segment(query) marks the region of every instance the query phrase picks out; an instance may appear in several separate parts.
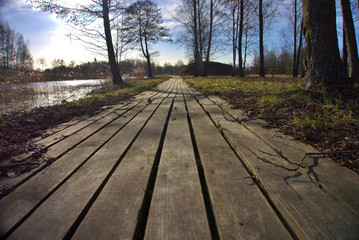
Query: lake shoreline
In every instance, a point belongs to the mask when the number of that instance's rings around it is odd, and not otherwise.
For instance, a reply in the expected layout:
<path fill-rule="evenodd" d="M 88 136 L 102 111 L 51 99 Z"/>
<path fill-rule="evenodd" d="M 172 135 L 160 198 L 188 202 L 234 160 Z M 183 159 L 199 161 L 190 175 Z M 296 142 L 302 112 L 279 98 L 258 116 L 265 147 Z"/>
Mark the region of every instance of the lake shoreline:
<path fill-rule="evenodd" d="M 42 149 L 34 143 L 36 140 L 46 136 L 46 131 L 58 125 L 81 117 L 85 115 L 90 116 L 97 114 L 102 111 L 107 107 L 129 99 L 142 92 L 155 87 L 162 82 L 168 79 L 168 76 L 155 79 L 129 81 L 128 87 L 120 88 L 118 86 L 106 87 L 104 93 L 96 93 L 89 97 L 84 98 L 71 102 L 65 102 L 59 105 L 37 108 L 27 112 L 21 112 L 10 114 L 4 114 L 0 116 L 0 176 L 7 177 L 13 177 L 15 171 L 15 176 L 20 175 L 30 169 L 18 164 L 19 168 L 13 167 L 14 163 L 24 163 L 28 162 L 35 163 L 44 155 L 46 155 L 46 149 Z M 20 161 L 16 160 L 16 156 L 32 152 L 31 156 Z M 11 172 L 11 176 L 7 175 Z M 33 164 L 28 167 L 33 167 Z"/>

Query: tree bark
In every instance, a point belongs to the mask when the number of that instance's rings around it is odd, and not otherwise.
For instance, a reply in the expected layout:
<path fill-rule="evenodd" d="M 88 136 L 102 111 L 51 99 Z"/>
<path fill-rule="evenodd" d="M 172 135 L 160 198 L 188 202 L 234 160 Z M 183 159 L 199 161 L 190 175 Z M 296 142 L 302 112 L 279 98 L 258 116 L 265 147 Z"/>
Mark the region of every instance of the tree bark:
<path fill-rule="evenodd" d="M 214 8 L 213 4 L 213 0 L 210 0 L 210 25 L 209 34 L 208 45 L 207 49 L 206 60 L 203 73 L 203 76 L 208 76 L 208 70 L 210 55 L 212 40 L 213 22 L 213 8 Z"/>
<path fill-rule="evenodd" d="M 193 8 L 194 12 L 193 21 L 194 41 L 194 77 L 198 77 L 199 75 L 198 66 L 199 64 L 198 59 L 198 44 L 197 27 L 197 5 L 196 0 L 193 0 Z"/>
<path fill-rule="evenodd" d="M 109 63 L 111 71 L 113 78 L 113 83 L 117 85 L 123 85 L 124 83 L 121 76 L 119 67 L 116 62 L 116 58 L 115 56 L 110 27 L 109 14 L 108 1 L 106 0 L 102 0 L 103 14 L 104 26 L 108 55 Z"/>
<path fill-rule="evenodd" d="M 262 4 L 262 0 L 259 0 L 259 39 L 260 61 L 260 70 L 259 74 L 261 77 L 265 77 L 264 64 L 264 54 L 263 37 L 263 19 Z"/>
<path fill-rule="evenodd" d="M 243 28 L 243 18 L 244 20 L 243 11 L 243 0 L 240 0 L 240 21 L 239 26 L 238 43 L 238 59 L 239 69 L 239 73 L 238 73 L 240 77 L 242 77 L 244 76 L 243 65 L 242 50 L 242 46 Z"/>
<path fill-rule="evenodd" d="M 148 70 L 148 78 L 153 78 L 152 68 L 151 64 L 151 60 L 148 47 L 147 36 L 145 36 L 145 41 L 146 51 L 146 55 Z"/>
<path fill-rule="evenodd" d="M 238 30 L 239 19 L 238 8 L 238 0 L 233 0 L 232 16 L 232 55 L 233 61 L 232 76 L 235 76 L 236 74 L 236 60 L 237 48 Z"/>
<path fill-rule="evenodd" d="M 346 38 L 344 23 L 343 24 L 343 60 L 344 68 L 346 72 L 347 74 L 348 72 L 348 54 L 347 49 Z"/>
<path fill-rule="evenodd" d="M 348 0 L 341 0 L 342 11 L 343 17 L 343 21 L 345 32 L 346 43 L 347 47 L 348 57 L 349 77 L 353 79 L 354 81 L 359 82 L 359 63 L 357 45 L 356 41 L 355 30 L 352 15 L 350 1 Z"/>
<path fill-rule="evenodd" d="M 336 16 L 335 1 L 331 0 L 324 0 L 320 1 L 314 0 L 303 0 L 303 11 L 304 35 L 306 39 L 307 47 L 306 55 L 307 65 L 306 79 L 308 80 L 306 88 L 310 90 L 321 86 L 326 87 L 330 90 L 341 85 L 346 85 L 350 83 L 346 75 L 343 64 L 340 58 L 336 27 Z"/>
<path fill-rule="evenodd" d="M 203 60 L 204 46 L 203 48 L 204 42 L 202 34 L 202 27 L 201 10 L 202 10 L 200 5 L 201 1 L 199 0 L 197 0 L 197 20 L 198 26 L 197 24 L 198 38 L 198 44 L 199 48 L 198 53 L 198 62 L 199 74 L 202 74 L 203 66 Z"/>
<path fill-rule="evenodd" d="M 296 77 L 297 75 L 297 71 L 296 66 L 297 66 L 296 62 L 297 46 L 297 0 L 295 0 L 294 3 L 294 40 L 293 57 L 293 77 Z"/>
<path fill-rule="evenodd" d="M 297 77 L 299 72 L 300 59 L 301 55 L 302 46 L 303 30 L 303 18 L 301 22 L 300 33 L 299 43 L 298 50 L 296 63 L 295 70 L 296 68 L 296 73 L 295 77 Z"/>

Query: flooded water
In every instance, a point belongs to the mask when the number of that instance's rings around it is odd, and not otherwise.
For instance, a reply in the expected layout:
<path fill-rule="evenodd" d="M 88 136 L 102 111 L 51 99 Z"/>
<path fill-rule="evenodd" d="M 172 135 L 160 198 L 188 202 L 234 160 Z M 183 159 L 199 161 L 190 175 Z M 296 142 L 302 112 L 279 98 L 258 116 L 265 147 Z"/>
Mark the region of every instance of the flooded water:
<path fill-rule="evenodd" d="M 0 85 L 0 113 L 7 113 L 32 109 L 36 107 L 49 106 L 58 104 L 63 101 L 67 101 L 69 102 L 83 97 L 93 90 L 102 86 L 110 83 L 110 79 L 106 79 L 102 80 L 70 80 L 62 81 L 40 82 L 17 84 L 10 84 Z"/>

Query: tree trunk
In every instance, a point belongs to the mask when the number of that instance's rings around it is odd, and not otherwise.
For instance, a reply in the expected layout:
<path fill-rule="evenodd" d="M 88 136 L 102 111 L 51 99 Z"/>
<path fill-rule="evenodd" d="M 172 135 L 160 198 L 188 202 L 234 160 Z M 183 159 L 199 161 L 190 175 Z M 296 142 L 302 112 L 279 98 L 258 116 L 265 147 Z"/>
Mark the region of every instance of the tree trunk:
<path fill-rule="evenodd" d="M 207 50 L 205 66 L 204 67 L 203 76 L 207 76 L 208 74 L 208 70 L 210 55 L 211 45 L 212 40 L 213 22 L 213 8 L 214 8 L 213 4 L 213 0 L 210 0 L 210 22 L 209 37 Z"/>
<path fill-rule="evenodd" d="M 245 33 L 245 37 L 244 48 L 244 54 L 243 63 L 243 67 L 245 70 L 247 56 L 248 42 L 248 29 Z"/>
<path fill-rule="evenodd" d="M 259 39 L 260 61 L 260 70 L 259 75 L 263 77 L 265 77 L 264 64 L 264 54 L 263 37 L 263 19 L 262 4 L 262 0 L 259 0 Z"/>
<path fill-rule="evenodd" d="M 201 11 L 200 0 L 197 0 L 197 15 L 198 29 L 197 27 L 198 33 L 198 45 L 199 43 L 198 58 L 199 74 L 203 74 L 202 70 L 203 70 L 203 59 L 204 47 L 203 48 L 204 41 L 203 43 L 202 28 Z"/>
<path fill-rule="evenodd" d="M 296 62 L 297 46 L 297 0 L 295 0 L 294 3 L 294 40 L 293 63 L 293 77 L 296 77 L 297 75 L 297 71 L 296 66 L 297 66 Z"/>
<path fill-rule="evenodd" d="M 303 0 L 303 18 L 304 24 L 303 28 L 307 46 L 306 56 L 307 66 L 306 78 L 308 81 L 306 88 L 311 89 L 322 86 L 331 89 L 340 85 L 347 85 L 349 82 L 344 70 L 343 64 L 340 58 L 336 27 L 336 16 L 335 1 L 331 0 L 324 0 L 320 1 L 314 0 Z"/>
<path fill-rule="evenodd" d="M 353 79 L 354 81 L 359 82 L 359 63 L 357 45 L 356 41 L 355 30 L 352 15 L 350 1 L 348 0 L 341 0 L 342 11 L 343 17 L 343 21 L 344 25 L 346 42 L 348 55 L 349 77 Z"/>
<path fill-rule="evenodd" d="M 240 77 L 243 77 L 244 75 L 243 67 L 242 62 L 243 64 L 242 51 L 242 45 L 243 27 L 243 17 L 244 19 L 243 12 L 243 0 L 240 0 L 240 20 L 239 27 L 238 44 L 238 59 L 239 69 L 239 73 L 238 73 Z"/>
<path fill-rule="evenodd" d="M 198 77 L 199 76 L 198 65 L 198 45 L 197 26 L 197 5 L 196 0 L 193 0 L 193 8 L 194 12 L 193 19 L 194 43 L 194 77 Z"/>
<path fill-rule="evenodd" d="M 236 28 L 235 15 L 235 11 L 233 8 L 232 17 L 232 48 L 232 53 L 233 63 L 232 76 L 235 76 L 236 62 L 236 40 L 237 42 L 236 35 Z"/>
<path fill-rule="evenodd" d="M 109 63 L 113 78 L 113 83 L 117 85 L 123 85 L 124 83 L 121 76 L 120 72 L 119 67 L 116 62 L 116 58 L 115 56 L 110 27 L 109 14 L 108 1 L 106 0 L 102 0 L 103 14 L 104 26 L 108 55 Z"/>
<path fill-rule="evenodd" d="M 148 47 L 147 35 L 145 35 L 144 38 L 145 42 L 146 54 L 145 56 L 147 61 L 147 66 L 148 78 L 153 78 L 152 69 L 150 55 Z"/>
<path fill-rule="evenodd" d="M 293 77 L 297 77 L 298 76 L 299 68 L 301 53 L 302 49 L 302 45 L 303 29 L 303 18 L 301 22 L 300 33 L 299 43 L 298 50 L 296 64 L 295 68 L 296 70 L 296 75 Z"/>
<path fill-rule="evenodd" d="M 232 11 L 232 55 L 233 61 L 232 76 L 235 76 L 236 74 L 236 62 L 237 46 L 238 32 L 239 14 L 235 14 L 237 13 L 238 4 L 237 6 L 237 0 L 234 1 L 234 5 Z"/>
<path fill-rule="evenodd" d="M 348 54 L 347 49 L 346 38 L 344 23 L 343 24 L 343 62 L 345 71 L 348 75 Z"/>

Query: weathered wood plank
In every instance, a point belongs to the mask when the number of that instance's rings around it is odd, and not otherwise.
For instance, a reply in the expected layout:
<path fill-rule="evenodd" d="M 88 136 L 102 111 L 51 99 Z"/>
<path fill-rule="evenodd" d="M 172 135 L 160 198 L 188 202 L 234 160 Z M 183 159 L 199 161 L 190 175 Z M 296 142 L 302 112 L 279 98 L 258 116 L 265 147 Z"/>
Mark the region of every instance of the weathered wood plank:
<path fill-rule="evenodd" d="M 187 98 L 187 106 L 193 127 L 197 145 L 203 169 L 218 230 L 220 239 L 291 239 L 291 237 L 263 195 L 232 150 L 213 124 L 209 118 L 193 98 Z"/>
<path fill-rule="evenodd" d="M 355 214 L 359 217 L 359 183 L 359 175 L 345 167 L 340 166 L 331 159 L 320 155 L 316 156 L 307 156 L 304 161 L 303 168 L 298 169 L 304 174 L 306 174 L 332 197 L 351 210 Z M 300 164 L 305 153 L 313 153 L 317 151 L 311 147 L 295 140 L 291 137 L 280 133 L 278 129 L 273 129 L 263 128 L 266 124 L 263 120 L 253 119 L 252 120 L 243 122 L 243 125 L 269 144 L 272 148 L 277 149 L 293 163 Z M 224 110 L 240 120 L 248 119 L 244 112 L 238 109 L 232 109 L 229 104 L 214 96 L 208 97 L 211 101 L 220 103 Z"/>
<path fill-rule="evenodd" d="M 112 113 L 102 118 L 88 126 L 75 133 L 72 134 L 68 137 L 62 141 L 50 147 L 46 153 L 47 155 L 48 156 L 52 158 L 56 158 L 63 154 L 67 151 L 71 149 L 82 141 L 89 137 L 97 131 L 109 124 L 123 114 L 127 117 L 125 113 L 128 110 L 121 110 L 123 111 L 118 111 L 118 113 Z"/>
<path fill-rule="evenodd" d="M 162 132 L 164 128 L 166 119 L 172 102 L 172 98 L 168 98 L 162 103 L 141 133 L 136 141 L 124 158 L 92 207 L 75 233 L 72 239 L 115 239 L 120 237 L 122 239 L 132 239 L 135 233 L 136 226 L 140 216 L 141 209 L 145 196 L 150 174 L 154 164 L 155 158 L 160 142 Z"/>
<path fill-rule="evenodd" d="M 101 185 L 109 173 L 136 135 L 142 126 L 155 109 L 156 105 L 155 103 L 148 106 L 133 119 L 117 134 L 98 151 L 54 193 L 39 207 L 36 210 L 14 233 L 10 235 L 9 239 L 56 239 L 64 237 L 64 236 L 90 200 Z"/>
<path fill-rule="evenodd" d="M 203 107 L 210 112 L 211 117 L 217 122 L 226 137 L 261 184 L 271 199 L 297 236 L 301 239 L 356 239 L 359 235 L 359 220 L 353 215 L 321 190 L 318 186 L 312 183 L 309 179 L 299 172 L 291 171 L 296 167 L 284 160 L 275 151 L 244 127 L 236 122 L 231 122 L 224 119 L 222 112 L 219 108 L 207 99 L 203 97 L 198 97 Z"/>
<path fill-rule="evenodd" d="M 65 151 L 75 145 L 71 144 L 76 144 L 76 140 L 66 139 L 69 136 L 71 138 L 73 134 L 77 136 L 72 137 L 77 139 L 82 142 L 86 137 L 85 131 L 86 132 L 92 133 L 97 130 L 89 131 L 84 128 L 91 127 L 95 129 L 97 128 L 91 124 L 97 125 L 100 128 L 105 125 L 107 120 L 111 121 L 110 114 L 115 118 L 119 115 L 129 110 L 142 101 L 148 103 L 149 95 L 153 100 L 162 96 L 162 94 L 168 94 L 168 91 L 174 86 L 174 82 L 170 80 L 161 84 L 161 88 L 157 88 L 146 92 L 141 95 L 141 97 L 138 97 L 138 101 L 131 101 L 127 103 L 123 103 L 115 105 L 108 109 L 91 118 L 86 118 L 88 125 L 84 126 L 85 122 L 78 121 L 79 125 L 74 125 L 69 127 L 60 133 L 58 130 L 55 135 L 52 135 L 45 138 L 39 142 L 34 143 L 42 148 L 46 148 L 52 145 L 48 153 L 48 157 L 56 158 Z M 11 186 L 17 186 L 25 180 L 29 179 L 38 169 L 38 168 L 30 171 L 15 178 L 6 178 L 0 179 L 0 184 L 10 187 Z M 46 163 L 45 162 L 40 165 L 40 168 L 43 168 Z M 28 154 L 23 156 L 25 158 L 31 155 Z M 61 141 L 65 139 L 65 144 Z M 106 117 L 107 115 L 107 119 L 102 119 Z"/>
<path fill-rule="evenodd" d="M 5 219 L 0 222 L 0 232 L 4 234 L 29 212 L 33 208 L 49 193 L 90 156 L 97 151 L 100 146 L 104 143 L 136 114 L 144 108 L 146 103 L 141 103 L 135 107 L 132 111 L 127 114 L 128 118 L 119 118 L 95 134 L 85 141 L 80 144 L 74 149 L 66 154 L 26 182 L 0 201 L 0 219 Z"/>
<path fill-rule="evenodd" d="M 205 208 L 198 174 L 190 134 L 186 117 L 186 112 L 183 99 L 176 97 L 170 119 L 165 139 L 152 199 L 146 228 L 145 239 L 210 239 L 211 235 Z"/>
<path fill-rule="evenodd" d="M 86 119 L 75 124 L 63 130 L 49 136 L 36 142 L 35 144 L 44 147 L 42 148 L 47 147 L 60 141 L 64 139 L 72 134 L 81 130 L 87 127 L 101 119 L 105 117 L 113 112 L 113 109 L 108 109 L 99 114 Z"/>
<path fill-rule="evenodd" d="M 132 106 L 141 101 L 147 100 L 149 98 L 153 98 L 157 96 L 161 92 L 150 90 L 137 95 L 134 97 L 135 101 L 131 99 L 129 103 L 121 103 L 117 105 L 111 106 L 111 107 L 96 115 L 86 119 L 55 133 L 45 138 L 40 140 L 35 143 L 40 146 L 47 147 L 51 145 L 64 139 L 74 133 L 90 125 L 112 113 L 118 114 L 118 110 L 121 110 L 129 108 L 127 105 L 132 104 Z M 171 89 L 172 82 L 170 80 L 159 85 L 156 89 L 165 90 Z"/>

